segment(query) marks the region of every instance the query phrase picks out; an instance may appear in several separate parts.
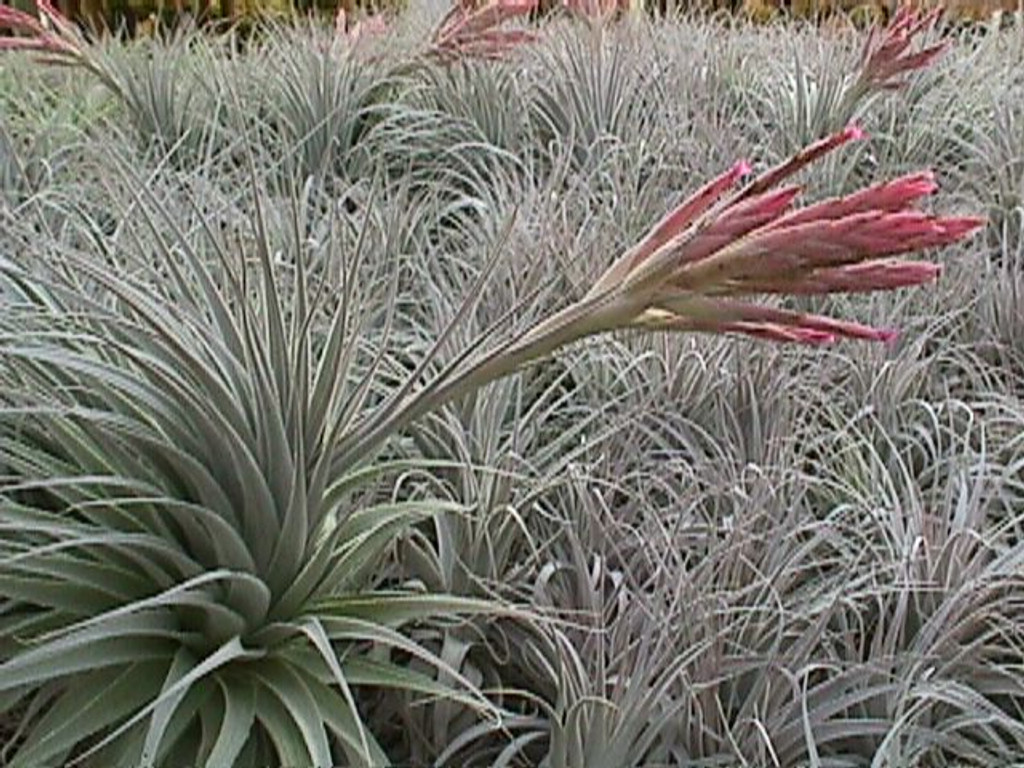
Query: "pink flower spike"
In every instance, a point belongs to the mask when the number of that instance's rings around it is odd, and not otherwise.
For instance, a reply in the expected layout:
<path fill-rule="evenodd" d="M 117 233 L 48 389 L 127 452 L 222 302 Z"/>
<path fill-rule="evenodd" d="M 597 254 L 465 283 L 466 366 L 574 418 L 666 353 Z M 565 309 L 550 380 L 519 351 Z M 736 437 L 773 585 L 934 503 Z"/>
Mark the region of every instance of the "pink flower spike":
<path fill-rule="evenodd" d="M 861 324 L 823 316 L 803 313 L 723 298 L 712 298 L 691 294 L 657 303 L 656 312 L 666 313 L 691 320 L 699 324 L 718 326 L 731 323 L 769 323 L 783 326 L 810 330 L 841 337 L 874 341 L 891 341 L 894 337 L 892 330 L 875 328 Z"/>
<path fill-rule="evenodd" d="M 82 57 L 82 38 L 76 27 L 53 6 L 49 0 L 38 0 L 37 5 L 40 14 L 38 18 L 6 6 L 0 6 L 0 28 L 8 28 L 14 32 L 27 35 L 27 37 L 6 36 L 0 37 L 0 50 L 30 50 L 53 54 L 58 57 L 67 56 L 73 59 Z"/>
<path fill-rule="evenodd" d="M 785 278 L 743 281 L 741 285 L 744 292 L 794 295 L 815 295 L 833 293 L 861 293 L 909 287 L 937 281 L 942 272 L 942 266 L 933 263 L 890 260 L 878 260 L 832 268 L 814 270 L 805 276 L 787 280 Z"/>
<path fill-rule="evenodd" d="M 736 323 L 709 324 L 703 328 L 698 325 L 689 330 L 717 333 L 735 333 L 744 335 L 754 338 L 779 343 L 792 343 L 815 346 L 821 346 L 833 344 L 836 340 L 836 335 L 812 329 L 787 326 L 769 323 L 735 322 Z"/>
<path fill-rule="evenodd" d="M 775 186 L 817 160 L 851 141 L 865 139 L 868 135 L 857 125 L 852 123 L 841 131 L 812 143 L 781 164 L 767 171 L 753 181 L 740 193 L 739 198 L 747 197 L 762 193 Z"/>
<path fill-rule="evenodd" d="M 983 217 L 950 217 L 941 219 L 938 222 L 942 229 L 943 235 L 950 242 L 961 239 L 970 234 L 987 225 L 987 219 Z"/>
<path fill-rule="evenodd" d="M 771 324 L 764 324 L 760 325 L 737 323 L 737 331 L 753 337 L 783 343 L 795 343 L 807 345 L 820 346 L 832 344 L 837 340 L 835 335 L 812 329 L 789 327 Z"/>
<path fill-rule="evenodd" d="M 498 59 L 516 46 L 534 39 L 533 34 L 523 30 L 500 30 L 500 26 L 508 20 L 528 14 L 536 8 L 539 0 L 457 0 L 432 35 L 429 54 L 445 61 L 471 55 Z"/>
<path fill-rule="evenodd" d="M 729 222 L 733 224 L 727 229 L 738 234 L 743 234 L 755 228 L 777 219 L 788 211 L 803 190 L 798 186 L 788 186 L 767 191 L 759 195 L 748 197 L 725 209 L 720 215 L 718 222 Z"/>
<path fill-rule="evenodd" d="M 960 242 L 985 223 L 980 217 L 939 217 L 916 208 L 918 200 L 936 191 L 935 176 L 927 171 L 910 174 L 792 211 L 799 187 L 778 187 L 778 182 L 833 149 L 865 135 L 856 124 L 851 126 L 815 143 L 733 195 L 725 193 L 748 168 L 743 162 L 708 184 L 661 220 L 640 242 L 616 260 L 579 302 L 571 307 L 545 332 L 565 334 L 565 327 L 579 324 L 581 336 L 617 328 L 735 332 L 779 341 L 824 342 L 841 337 L 886 342 L 896 339 L 896 331 L 822 316 L 811 315 L 740 301 L 755 294 L 812 295 L 890 290 L 934 282 L 941 273 L 940 265 L 891 258 L 901 254 Z"/>
<path fill-rule="evenodd" d="M 44 51 L 45 47 L 39 38 L 6 37 L 0 37 L 0 50 Z"/>
<path fill-rule="evenodd" d="M 716 319 L 703 316 L 695 317 L 685 314 L 678 314 L 654 308 L 645 312 L 633 323 L 634 327 L 650 331 L 697 332 L 718 334 L 725 333 L 735 333 L 776 342 L 818 345 L 829 344 L 835 341 L 836 336 L 831 333 L 814 329 L 775 323 L 769 321 Z"/>
<path fill-rule="evenodd" d="M 888 211 L 895 212 L 906 209 L 919 199 L 934 193 L 937 189 L 933 174 L 928 171 L 908 175 L 868 187 L 845 197 L 831 198 L 801 209 L 782 217 L 771 226 L 776 227 L 790 226 L 814 220 L 835 219 L 869 211 Z"/>
<path fill-rule="evenodd" d="M 695 261 L 685 251 L 679 254 L 680 267 L 672 279 L 672 287 L 683 290 L 707 290 L 709 286 L 730 286 L 740 290 L 748 281 L 758 282 L 781 275 L 797 275 L 808 270 L 836 267 L 952 243 L 961 239 L 976 227 L 977 220 L 942 219 L 917 211 L 868 211 L 833 220 L 819 219 L 782 227 L 764 227 L 736 241 L 723 244 L 713 252 Z"/>
<path fill-rule="evenodd" d="M 666 215 L 633 250 L 630 262 L 631 269 L 688 227 L 717 201 L 725 191 L 729 190 L 742 178 L 751 172 L 751 165 L 742 159 L 726 172 L 707 184 Z"/>
<path fill-rule="evenodd" d="M 679 244 L 675 252 L 677 268 L 700 261 L 711 256 L 729 244 L 769 224 L 788 211 L 801 191 L 800 187 L 786 187 L 743 200 L 726 209 L 706 226 Z"/>
<path fill-rule="evenodd" d="M 891 90 L 903 87 L 905 83 L 899 76 L 927 67 L 948 48 L 948 43 L 942 42 L 915 52 L 910 51 L 916 37 L 934 27 L 941 13 L 941 8 L 923 16 L 908 6 L 899 10 L 890 23 L 881 33 L 873 29 L 862 52 L 860 82 L 865 88 L 879 90 Z"/>
<path fill-rule="evenodd" d="M 832 334 L 838 337 L 887 343 L 893 341 L 899 333 L 892 329 L 880 329 L 858 323 L 816 315 L 801 315 L 793 318 L 793 324 L 800 328 Z"/>

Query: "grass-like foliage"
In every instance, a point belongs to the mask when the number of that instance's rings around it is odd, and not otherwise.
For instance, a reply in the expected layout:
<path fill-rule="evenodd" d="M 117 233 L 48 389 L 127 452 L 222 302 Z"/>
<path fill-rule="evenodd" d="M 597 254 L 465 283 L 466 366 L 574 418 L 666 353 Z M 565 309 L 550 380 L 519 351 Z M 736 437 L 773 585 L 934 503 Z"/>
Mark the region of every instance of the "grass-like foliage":
<path fill-rule="evenodd" d="M 90 43 L 44 2 L 43 19 L 3 9 L 5 55 L 0 87 L 0 765 L 295 766 L 806 766 L 1002 765 L 1024 755 L 1024 591 L 1024 253 L 1021 203 L 1024 48 L 1016 31 L 991 30 L 952 47 L 932 30 L 933 18 L 904 14 L 875 35 L 661 21 L 578 13 L 525 29 L 530 3 L 494 0 L 412 8 L 414 19 L 337 33 L 273 29 L 244 48 L 194 35 L 128 46 Z"/>

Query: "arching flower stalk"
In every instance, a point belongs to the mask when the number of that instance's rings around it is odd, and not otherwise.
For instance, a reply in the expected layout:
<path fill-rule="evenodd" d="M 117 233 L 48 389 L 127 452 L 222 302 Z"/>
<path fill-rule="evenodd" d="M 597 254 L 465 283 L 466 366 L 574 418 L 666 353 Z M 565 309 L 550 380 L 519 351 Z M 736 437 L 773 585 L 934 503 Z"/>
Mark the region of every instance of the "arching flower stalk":
<path fill-rule="evenodd" d="M 906 4 L 899 9 L 885 28 L 872 27 L 862 50 L 858 69 L 848 80 L 836 113 L 850 120 L 863 108 L 865 100 L 872 96 L 905 88 L 909 82 L 908 77 L 929 67 L 949 49 L 951 43 L 948 39 L 917 47 L 923 37 L 934 28 L 941 15 L 941 7 L 925 15 Z"/>
<path fill-rule="evenodd" d="M 870 327 L 848 320 L 798 312 L 754 301 L 753 297 L 878 292 L 936 281 L 942 269 L 935 263 L 905 260 L 899 256 L 961 241 L 985 223 L 980 217 L 943 217 L 920 210 L 916 205 L 938 188 L 928 170 L 872 185 L 850 194 L 797 208 L 800 186 L 783 184 L 803 168 L 845 144 L 865 137 L 858 127 L 854 126 L 814 143 L 781 164 L 742 185 L 751 168 L 740 161 L 669 212 L 604 272 L 582 298 L 497 348 L 467 357 L 440 379 L 412 393 L 346 451 L 362 452 L 377 444 L 378 438 L 453 400 L 582 338 L 617 330 L 672 331 L 739 334 L 774 341 L 821 345 L 843 338 L 886 342 L 897 336 L 895 330 Z"/>

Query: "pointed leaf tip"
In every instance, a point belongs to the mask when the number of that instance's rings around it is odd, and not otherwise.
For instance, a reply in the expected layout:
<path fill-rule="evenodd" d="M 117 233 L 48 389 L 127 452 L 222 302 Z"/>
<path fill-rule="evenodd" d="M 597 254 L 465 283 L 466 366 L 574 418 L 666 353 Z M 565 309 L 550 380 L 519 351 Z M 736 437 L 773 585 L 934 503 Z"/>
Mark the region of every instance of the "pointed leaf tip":
<path fill-rule="evenodd" d="M 986 217 L 950 217 L 939 220 L 944 234 L 953 239 L 957 239 L 965 237 L 988 224 Z"/>
<path fill-rule="evenodd" d="M 869 137 L 867 133 L 862 127 L 855 123 L 849 123 L 840 135 L 843 141 L 850 141 L 865 140 Z"/>

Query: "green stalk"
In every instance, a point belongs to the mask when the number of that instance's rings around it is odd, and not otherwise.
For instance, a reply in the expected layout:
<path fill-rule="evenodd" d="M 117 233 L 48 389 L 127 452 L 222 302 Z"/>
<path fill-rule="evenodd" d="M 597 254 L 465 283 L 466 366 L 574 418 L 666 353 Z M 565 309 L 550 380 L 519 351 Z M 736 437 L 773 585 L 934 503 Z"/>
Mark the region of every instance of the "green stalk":
<path fill-rule="evenodd" d="M 445 404 L 515 372 L 525 366 L 546 357 L 562 346 L 627 325 L 645 306 L 645 302 L 625 301 L 617 292 L 609 291 L 597 296 L 581 300 L 543 320 L 516 339 L 487 353 L 444 381 L 432 383 L 423 390 L 410 394 L 395 410 L 393 414 L 345 449 L 338 459 L 343 462 L 352 461 L 373 451 L 389 436 L 421 417 L 438 409 Z"/>

